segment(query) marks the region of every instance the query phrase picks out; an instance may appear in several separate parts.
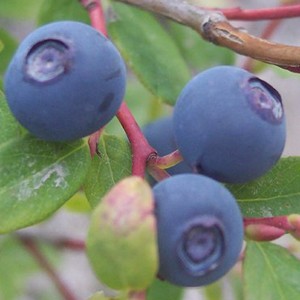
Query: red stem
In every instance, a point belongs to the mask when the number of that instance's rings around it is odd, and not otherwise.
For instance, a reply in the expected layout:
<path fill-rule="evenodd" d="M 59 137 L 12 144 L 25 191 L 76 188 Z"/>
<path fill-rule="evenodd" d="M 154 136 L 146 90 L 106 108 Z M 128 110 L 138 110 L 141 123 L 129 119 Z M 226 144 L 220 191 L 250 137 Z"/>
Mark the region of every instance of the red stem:
<path fill-rule="evenodd" d="M 124 129 L 131 144 L 133 161 L 132 164 L 132 175 L 144 177 L 148 158 L 152 153 L 155 153 L 155 150 L 149 145 L 135 119 L 131 113 L 125 102 L 123 102 L 120 107 L 117 116 L 121 124 Z M 81 0 L 81 4 L 86 8 L 89 14 L 91 21 L 92 26 L 107 36 L 107 32 L 104 15 L 101 3 L 101 1 L 97 0 Z M 92 140 L 90 145 L 91 155 L 95 153 Z"/>
<path fill-rule="evenodd" d="M 76 251 L 84 251 L 85 249 L 85 242 L 80 240 L 63 239 L 61 240 L 55 241 L 54 240 L 53 245 L 57 247 L 64 248 Z"/>
<path fill-rule="evenodd" d="M 107 36 L 107 30 L 105 20 L 104 12 L 102 6 L 101 1 L 97 0 L 80 0 L 81 3 L 87 11 L 88 11 L 91 22 L 92 27 L 93 27 L 99 31 L 104 35 Z"/>
<path fill-rule="evenodd" d="M 263 20 L 280 19 L 284 19 L 298 17 L 300 16 L 300 4 L 296 4 L 294 5 L 285 5 L 276 7 L 268 8 L 254 9 L 244 10 L 238 7 L 234 8 L 222 9 L 213 9 L 219 11 L 220 11 L 230 20 L 241 20 L 248 21 Z"/>
<path fill-rule="evenodd" d="M 183 159 L 179 150 L 176 150 L 166 155 L 161 157 L 156 155 L 151 159 L 150 158 L 148 166 L 155 166 L 162 169 L 166 169 L 171 167 L 181 162 Z"/>
<path fill-rule="evenodd" d="M 148 159 L 151 155 L 156 153 L 155 149 L 150 146 L 143 134 L 135 119 L 127 106 L 125 102 L 123 102 L 117 114 L 117 117 L 125 131 L 130 142 L 132 150 L 132 175 L 144 177 L 147 163 Z"/>
<path fill-rule="evenodd" d="M 29 239 L 22 237 L 18 237 L 22 244 L 33 257 L 40 266 L 48 275 L 59 291 L 62 296 L 65 300 L 78 300 L 66 286 L 52 267 L 51 265 L 46 258 L 37 245 L 33 240 L 29 238 Z"/>
<path fill-rule="evenodd" d="M 166 170 L 164 170 L 159 168 L 154 165 L 155 166 L 150 166 L 148 169 L 149 174 L 157 181 L 160 181 L 165 179 L 171 176 L 170 175 Z"/>
<path fill-rule="evenodd" d="M 88 141 L 90 152 L 91 157 L 94 157 L 97 153 L 98 155 L 98 142 L 100 137 L 102 133 L 104 128 L 102 128 L 100 129 L 94 133 L 90 135 Z"/>

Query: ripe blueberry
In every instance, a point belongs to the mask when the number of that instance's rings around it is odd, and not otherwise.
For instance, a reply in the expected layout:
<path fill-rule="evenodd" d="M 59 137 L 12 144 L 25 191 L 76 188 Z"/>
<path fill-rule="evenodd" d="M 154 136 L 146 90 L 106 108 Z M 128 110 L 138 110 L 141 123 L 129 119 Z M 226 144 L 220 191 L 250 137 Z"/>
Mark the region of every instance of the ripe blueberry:
<path fill-rule="evenodd" d="M 237 204 L 230 192 L 220 183 L 208 177 L 197 174 L 182 174 L 172 176 L 158 183 L 153 189 L 155 204 L 155 212 L 157 220 L 159 258 L 159 277 L 179 286 L 200 286 L 210 284 L 223 276 L 231 269 L 238 259 L 243 240 L 243 224 L 242 217 Z"/>
<path fill-rule="evenodd" d="M 168 117 L 163 117 L 153 122 L 148 124 L 143 128 L 143 132 L 148 141 L 153 148 L 157 150 L 158 155 L 163 156 L 169 154 L 177 149 L 173 132 L 172 120 L 172 116 L 166 116 Z M 172 175 L 183 173 L 192 173 L 192 168 L 186 163 L 183 161 L 178 164 L 172 167 L 167 169 L 168 173 Z"/>
<path fill-rule="evenodd" d="M 126 71 L 124 63 L 116 47 L 105 37 L 90 26 L 79 22 L 67 21 L 61 21 L 42 26 L 26 37 L 17 50 L 5 74 L 4 86 L 8 103 L 17 120 L 33 134 L 42 139 L 57 141 L 64 141 L 77 139 L 88 135 L 96 131 L 110 121 L 116 113 L 123 99 L 126 82 Z"/>
<path fill-rule="evenodd" d="M 278 92 L 272 87 L 252 74 L 240 68 L 229 66 L 218 66 L 205 71 L 194 77 L 185 87 L 179 97 L 174 109 L 173 125 L 176 142 L 181 153 L 186 162 L 199 172 L 220 181 L 232 183 L 243 183 L 257 178 L 265 173 L 277 162 L 281 155 L 285 144 L 286 133 L 285 118 L 281 98 Z"/>

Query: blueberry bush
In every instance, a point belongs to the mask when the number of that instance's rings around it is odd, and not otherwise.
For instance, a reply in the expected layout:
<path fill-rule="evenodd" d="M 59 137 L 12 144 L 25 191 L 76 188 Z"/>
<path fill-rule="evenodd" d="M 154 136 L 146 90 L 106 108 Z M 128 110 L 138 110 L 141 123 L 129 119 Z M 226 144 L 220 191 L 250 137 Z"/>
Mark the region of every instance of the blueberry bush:
<path fill-rule="evenodd" d="M 284 150 L 291 135 L 289 118 L 293 109 L 269 73 L 283 79 L 297 78 L 300 68 L 300 47 L 283 42 L 269 42 L 288 18 L 300 18 L 300 5 L 295 1 L 279 1 L 275 6 L 250 9 L 234 7 L 231 1 L 201 1 L 157 0 L 59 0 L 0 1 L 0 299 L 129 300 L 253 300 L 287 300 L 300 298 L 300 267 L 299 256 L 300 222 L 300 159 Z M 79 282 L 72 283 L 74 270 L 80 272 L 80 265 L 75 263 L 65 281 L 59 268 L 65 253 L 75 251 L 86 256 L 88 268 L 97 284 L 81 293 Z M 55 218 L 61 212 L 63 216 L 74 215 L 89 222 L 81 239 L 76 234 L 78 224 L 71 222 L 69 235 L 48 235 L 40 228 Z M 53 288 L 26 289 L 29 281 L 38 282 L 38 271 L 46 275 Z M 246 32 L 237 21 L 256 22 L 264 20 L 261 33 Z M 61 232 L 64 226 L 53 221 L 51 232 Z M 30 24 L 31 28 L 19 37 L 23 24 Z M 82 269 L 81 282 L 87 273 Z"/>

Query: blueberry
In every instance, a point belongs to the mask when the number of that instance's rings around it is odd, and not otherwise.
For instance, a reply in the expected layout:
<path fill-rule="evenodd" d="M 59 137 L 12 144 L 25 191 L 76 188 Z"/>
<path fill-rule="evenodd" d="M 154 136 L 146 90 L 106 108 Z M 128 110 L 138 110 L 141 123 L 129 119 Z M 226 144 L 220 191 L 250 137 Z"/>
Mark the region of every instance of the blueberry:
<path fill-rule="evenodd" d="M 224 276 L 234 265 L 237 261 L 242 247 L 243 237 L 243 223 L 241 214 L 236 201 L 228 190 L 220 183 L 208 177 L 198 174 L 179 174 L 159 182 L 153 189 L 155 204 L 155 213 L 157 222 L 159 260 L 159 269 L 158 276 L 174 284 L 182 286 L 201 286 L 209 284 Z"/>
<path fill-rule="evenodd" d="M 120 106 L 124 96 L 126 81 L 126 72 L 125 65 L 116 47 L 105 37 L 90 26 L 79 22 L 69 21 L 62 21 L 48 24 L 37 29 L 25 38 L 17 50 L 5 74 L 4 86 L 8 103 L 17 120 L 29 131 L 34 135 L 44 140 L 61 141 L 73 140 L 84 137 L 96 131 L 110 121 L 116 113 Z"/>
<path fill-rule="evenodd" d="M 166 116 L 152 122 L 148 124 L 143 128 L 143 132 L 149 143 L 157 152 L 159 156 L 163 156 L 169 154 L 177 149 L 173 132 L 172 120 L 172 116 Z M 172 175 L 183 173 L 192 173 L 192 168 L 186 163 L 183 161 L 178 164 L 172 167 L 167 169 L 168 173 Z"/>
<path fill-rule="evenodd" d="M 223 182 L 234 183 L 243 183 L 257 178 L 271 169 L 281 156 L 285 144 L 286 134 L 285 116 L 280 95 L 273 87 L 243 69 L 231 66 L 219 66 L 207 70 L 194 77 L 185 87 L 181 93 L 174 109 L 173 125 L 176 142 L 184 160 L 198 172 Z"/>

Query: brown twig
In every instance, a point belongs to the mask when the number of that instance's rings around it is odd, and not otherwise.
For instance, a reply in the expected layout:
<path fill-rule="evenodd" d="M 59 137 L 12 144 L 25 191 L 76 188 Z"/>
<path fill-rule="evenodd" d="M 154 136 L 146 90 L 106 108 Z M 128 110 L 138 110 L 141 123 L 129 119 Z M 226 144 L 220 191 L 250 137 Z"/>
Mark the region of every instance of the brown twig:
<path fill-rule="evenodd" d="M 141 8 L 158 14 L 190 27 L 195 30 L 205 39 L 216 44 L 230 49 L 242 55 L 248 56 L 261 61 L 281 66 L 291 67 L 298 67 L 300 64 L 300 47 L 293 46 L 271 42 L 254 36 L 247 33 L 242 29 L 233 27 L 228 21 L 222 12 L 216 12 L 209 9 L 200 8 L 185 1 L 177 0 L 117 0 L 121 2 L 137 6 Z"/>
<path fill-rule="evenodd" d="M 27 250 L 33 257 L 43 270 L 47 273 L 49 277 L 55 285 L 64 299 L 67 300 L 77 300 L 77 299 L 73 294 L 67 287 L 55 271 L 34 240 L 30 238 L 23 237 L 18 235 L 17 237 L 19 240 Z"/>
<path fill-rule="evenodd" d="M 260 37 L 263 39 L 269 39 L 273 34 L 282 22 L 282 20 L 280 19 L 274 19 L 267 23 L 267 24 L 262 33 Z M 255 60 L 254 59 L 250 57 L 246 57 L 245 61 L 243 65 L 243 68 L 248 71 L 251 72 L 253 71 L 254 65 Z"/>

